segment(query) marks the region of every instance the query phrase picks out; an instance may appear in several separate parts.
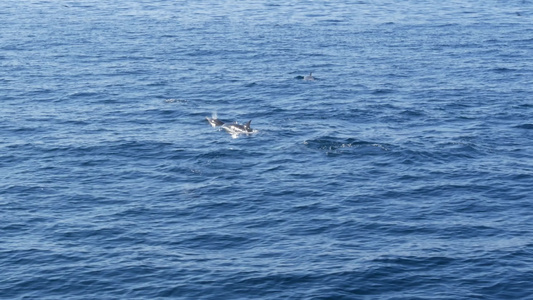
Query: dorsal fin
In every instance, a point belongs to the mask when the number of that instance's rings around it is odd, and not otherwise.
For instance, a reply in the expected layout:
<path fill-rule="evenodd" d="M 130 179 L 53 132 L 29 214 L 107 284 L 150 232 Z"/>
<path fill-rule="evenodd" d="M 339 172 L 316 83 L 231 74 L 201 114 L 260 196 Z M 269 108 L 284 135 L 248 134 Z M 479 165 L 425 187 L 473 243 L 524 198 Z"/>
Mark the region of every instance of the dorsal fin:
<path fill-rule="evenodd" d="M 250 125 L 251 121 L 250 119 L 248 122 L 244 124 L 244 128 L 248 131 L 251 131 Z"/>

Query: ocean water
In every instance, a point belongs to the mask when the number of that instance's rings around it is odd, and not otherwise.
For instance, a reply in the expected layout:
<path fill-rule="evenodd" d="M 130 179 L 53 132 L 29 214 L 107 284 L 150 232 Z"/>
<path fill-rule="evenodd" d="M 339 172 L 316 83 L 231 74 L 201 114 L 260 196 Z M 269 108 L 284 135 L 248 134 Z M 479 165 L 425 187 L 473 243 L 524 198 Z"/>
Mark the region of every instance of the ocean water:
<path fill-rule="evenodd" d="M 533 0 L 376 1 L 259 1 L 88 0 L 84 1 L 3 0 L 0 9 L 0 299 L 533 299 Z M 234 136 L 209 125 L 205 119 L 215 114 L 223 121 L 243 123 L 252 119 L 253 134 Z M 303 80 L 311 71 L 317 80 Z"/>

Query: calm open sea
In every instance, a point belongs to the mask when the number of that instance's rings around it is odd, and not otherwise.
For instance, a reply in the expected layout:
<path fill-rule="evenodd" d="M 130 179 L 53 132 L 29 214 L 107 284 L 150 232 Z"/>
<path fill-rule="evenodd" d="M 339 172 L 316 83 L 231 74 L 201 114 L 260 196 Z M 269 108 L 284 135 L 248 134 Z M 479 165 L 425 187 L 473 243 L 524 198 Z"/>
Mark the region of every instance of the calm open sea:
<path fill-rule="evenodd" d="M 2 0 L 0 10 L 0 299 L 533 299 L 533 4 L 533 0 L 371 1 L 273 1 L 69 0 Z M 223 121 L 251 122 L 254 133 L 235 137 L 208 124 L 204 117 L 216 114 Z M 312 71 L 316 81 L 303 80 Z"/>

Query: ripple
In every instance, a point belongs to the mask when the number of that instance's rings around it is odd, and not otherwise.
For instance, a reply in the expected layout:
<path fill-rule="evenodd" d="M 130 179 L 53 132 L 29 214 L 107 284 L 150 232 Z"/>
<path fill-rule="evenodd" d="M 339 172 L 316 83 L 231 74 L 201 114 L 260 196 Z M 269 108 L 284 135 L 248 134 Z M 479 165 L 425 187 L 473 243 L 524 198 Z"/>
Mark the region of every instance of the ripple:
<path fill-rule="evenodd" d="M 364 141 L 353 138 L 344 139 L 327 136 L 323 136 L 318 138 L 304 141 L 303 143 L 307 148 L 330 154 L 365 154 L 367 155 L 378 154 L 389 151 L 391 145 Z"/>

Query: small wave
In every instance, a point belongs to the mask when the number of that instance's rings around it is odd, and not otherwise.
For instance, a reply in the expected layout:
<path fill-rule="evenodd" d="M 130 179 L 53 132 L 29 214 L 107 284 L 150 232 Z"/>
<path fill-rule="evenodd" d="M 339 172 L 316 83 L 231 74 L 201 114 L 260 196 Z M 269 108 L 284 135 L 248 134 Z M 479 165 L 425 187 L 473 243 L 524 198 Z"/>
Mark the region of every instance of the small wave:
<path fill-rule="evenodd" d="M 424 116 L 425 114 L 423 111 L 414 109 L 407 109 L 400 112 L 401 115 L 409 117 L 417 117 Z"/>
<path fill-rule="evenodd" d="M 167 84 L 167 82 L 165 81 L 157 81 L 155 82 L 147 83 L 147 86 L 151 86 L 155 87 L 162 86 L 166 86 Z"/>
<path fill-rule="evenodd" d="M 493 68 L 492 70 L 497 73 L 505 73 L 517 71 L 515 69 L 502 67 L 496 67 L 498 68 Z"/>
<path fill-rule="evenodd" d="M 526 129 L 533 129 L 533 124 L 527 123 L 525 124 L 514 126 L 515 128 Z"/>
<path fill-rule="evenodd" d="M 372 92 L 373 95 L 380 95 L 394 93 L 394 90 L 392 89 L 388 89 L 384 88 L 386 89 L 376 89 L 373 91 Z"/>
<path fill-rule="evenodd" d="M 184 99 L 177 99 L 172 98 L 168 99 L 165 99 L 164 102 L 167 103 L 187 103 L 188 101 Z"/>
<path fill-rule="evenodd" d="M 93 92 L 86 91 L 82 92 L 74 92 L 69 94 L 68 97 L 71 98 L 84 98 L 91 97 L 99 95 L 97 92 Z"/>

